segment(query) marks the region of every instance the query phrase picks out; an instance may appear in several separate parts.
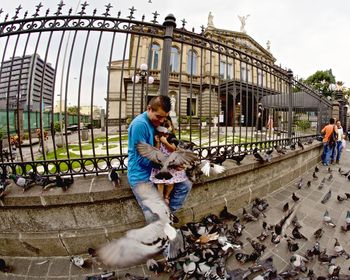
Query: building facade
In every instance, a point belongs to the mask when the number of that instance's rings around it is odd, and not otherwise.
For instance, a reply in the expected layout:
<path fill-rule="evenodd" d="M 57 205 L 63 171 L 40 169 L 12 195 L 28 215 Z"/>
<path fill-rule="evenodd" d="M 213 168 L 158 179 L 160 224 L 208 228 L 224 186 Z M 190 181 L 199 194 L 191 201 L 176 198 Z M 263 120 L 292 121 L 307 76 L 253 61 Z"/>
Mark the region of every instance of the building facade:
<path fill-rule="evenodd" d="M 13 109 L 20 108 L 25 110 L 38 111 L 42 105 L 43 110 L 48 106 L 52 106 L 52 102 L 54 93 L 54 84 L 55 70 L 50 63 L 45 63 L 38 54 L 35 54 L 22 57 L 15 57 L 3 62 L 0 68 L 0 108 L 6 108 Z"/>
<path fill-rule="evenodd" d="M 257 112 L 255 114 L 255 108 L 265 94 L 280 94 L 286 91 L 287 83 L 282 79 L 278 79 L 269 66 L 274 67 L 275 59 L 269 50 L 269 42 L 266 49 L 244 32 L 239 32 L 215 28 L 211 20 L 201 35 L 207 40 L 202 44 L 187 44 L 177 39 L 176 34 L 173 39 L 170 56 L 169 90 L 167 94 L 175 100 L 175 108 L 177 116 L 190 116 L 194 118 L 211 118 L 221 116 L 221 123 L 231 126 L 238 122 L 247 125 L 255 125 Z M 146 36 L 132 35 L 130 41 L 129 59 L 114 61 L 109 65 L 110 77 L 108 119 L 114 119 L 132 118 L 144 110 L 149 99 L 153 96 L 160 94 L 159 89 L 162 60 L 163 39 Z M 141 64 L 148 64 L 148 75 L 154 77 L 154 83 L 149 84 L 144 81 L 142 85 L 133 83 L 133 78 L 139 70 Z M 213 49 L 209 41 L 218 42 L 223 46 L 221 50 Z M 254 64 L 251 58 L 245 58 L 244 53 L 255 59 Z M 241 120 L 242 114 L 246 118 Z"/>

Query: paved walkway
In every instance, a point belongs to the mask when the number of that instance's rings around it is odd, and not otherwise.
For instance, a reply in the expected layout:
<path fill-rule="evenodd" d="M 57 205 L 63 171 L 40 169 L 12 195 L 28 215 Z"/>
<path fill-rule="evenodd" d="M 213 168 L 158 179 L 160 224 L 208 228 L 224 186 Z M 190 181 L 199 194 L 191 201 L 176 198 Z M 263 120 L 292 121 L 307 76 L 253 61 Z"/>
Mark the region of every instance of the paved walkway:
<path fill-rule="evenodd" d="M 329 211 L 337 226 L 334 228 L 324 225 L 325 232 L 320 241 L 321 249 L 326 247 L 329 254 L 333 253 L 334 238 L 337 237 L 346 251 L 350 253 L 350 232 L 344 234 L 340 230 L 340 225 L 344 224 L 347 210 L 350 210 L 350 199 L 339 203 L 335 197 L 339 194 L 344 196 L 344 192 L 350 192 L 350 181 L 345 177 L 340 175 L 338 172 L 339 167 L 346 171 L 350 170 L 350 149 L 343 152 L 341 163 L 338 165 L 332 165 L 333 177 L 331 181 L 326 181 L 325 185 L 322 189 L 318 189 L 320 182 L 324 177 L 328 178 L 329 174 L 326 167 L 319 165 L 320 171 L 318 174 L 319 179 L 313 181 L 312 176 L 313 169 L 308 171 L 302 175 L 304 183 L 303 189 L 297 190 L 296 183 L 300 178 L 272 193 L 266 197 L 270 206 L 266 212 L 267 218 L 267 222 L 272 224 L 277 222 L 283 216 L 282 207 L 288 200 L 290 206 L 293 202 L 291 196 L 293 192 L 301 198 L 297 216 L 302 226 L 300 231 L 308 237 L 309 241 L 299 241 L 300 248 L 298 252 L 302 253 L 311 248 L 315 241 L 312 233 L 322 225 L 322 219 L 325 209 Z M 21 279 L 25 280 L 34 279 L 62 280 L 65 279 L 87 279 L 86 276 L 111 271 L 96 262 L 88 269 L 80 269 L 71 264 L 68 257 L 38 258 L 1 257 L 6 260 L 8 264 L 14 267 L 14 272 L 5 274 L 0 272 L 0 280 Z M 276 247 L 267 239 L 264 243 L 269 247 L 262 258 L 272 255 L 274 260 L 274 264 L 279 271 L 283 270 L 288 264 L 291 253 L 287 250 L 286 241 L 284 240 Z M 145 276 L 159 280 L 168 279 L 169 275 L 162 275 L 156 278 L 144 265 L 129 269 L 116 271 L 116 279 L 124 279 L 124 275 L 128 272 L 134 275 Z M 248 236 L 255 238 L 261 231 L 261 221 L 253 223 L 248 223 L 241 239 L 244 243 Z M 350 275 L 350 260 L 347 260 L 343 257 L 338 257 L 336 261 L 341 267 L 341 274 Z M 320 265 L 318 261 L 315 260 L 310 263 L 308 267 L 312 267 L 317 275 L 327 275 L 327 266 Z M 233 257 L 227 261 L 227 269 L 233 269 L 238 267 L 242 268 Z M 332 191 L 332 197 L 325 205 L 320 202 L 330 188 Z M 248 253 L 252 250 L 246 242 L 242 249 L 246 249 Z M 304 186 L 308 180 L 312 180 L 312 184 L 310 188 Z M 288 228 L 289 234 L 292 229 Z M 239 210 L 238 214 L 242 214 Z"/>

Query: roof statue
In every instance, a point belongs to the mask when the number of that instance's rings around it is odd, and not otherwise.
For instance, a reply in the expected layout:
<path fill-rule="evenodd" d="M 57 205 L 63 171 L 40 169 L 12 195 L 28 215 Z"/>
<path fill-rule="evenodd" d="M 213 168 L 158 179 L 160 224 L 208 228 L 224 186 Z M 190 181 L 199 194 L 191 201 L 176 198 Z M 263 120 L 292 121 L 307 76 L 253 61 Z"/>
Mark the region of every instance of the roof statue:
<path fill-rule="evenodd" d="M 242 16 L 238 15 L 238 17 L 241 22 L 240 32 L 245 33 L 246 33 L 245 27 L 247 18 L 250 16 L 249 14 L 245 16 Z"/>
<path fill-rule="evenodd" d="M 208 19 L 208 21 L 207 26 L 210 27 L 214 27 L 213 18 L 213 16 L 211 12 L 209 12 Z"/>
<path fill-rule="evenodd" d="M 268 51 L 270 51 L 271 45 L 271 43 L 269 39 L 266 44 L 267 50 Z"/>

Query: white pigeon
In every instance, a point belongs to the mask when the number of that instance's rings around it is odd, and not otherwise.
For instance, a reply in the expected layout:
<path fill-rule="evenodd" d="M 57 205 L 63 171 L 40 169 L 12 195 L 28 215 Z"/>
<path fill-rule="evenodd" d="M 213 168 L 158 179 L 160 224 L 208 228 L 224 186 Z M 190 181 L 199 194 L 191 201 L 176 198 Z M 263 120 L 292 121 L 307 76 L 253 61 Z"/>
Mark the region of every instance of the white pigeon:
<path fill-rule="evenodd" d="M 168 246 L 170 240 L 177 240 L 178 232 L 170 225 L 171 219 L 170 210 L 157 190 L 152 183 L 144 183 L 137 185 L 135 190 L 141 199 L 143 204 L 147 207 L 157 216 L 157 220 L 141 228 L 129 230 L 124 236 L 116 240 L 110 242 L 101 247 L 98 251 L 98 255 L 103 263 L 110 266 L 115 266 L 118 268 L 125 268 L 140 264 L 160 253 Z M 180 247 L 175 245 L 171 247 L 178 249 Z"/>
<path fill-rule="evenodd" d="M 331 226 L 334 227 L 336 226 L 332 220 L 332 219 L 329 214 L 328 210 L 326 210 L 323 217 L 323 220 L 326 224 Z"/>
<path fill-rule="evenodd" d="M 221 173 L 225 171 L 226 169 L 225 167 L 217 164 L 212 163 L 208 160 L 203 160 L 201 164 L 202 166 L 201 170 L 203 173 L 205 175 L 209 177 L 211 175 L 216 175 Z"/>

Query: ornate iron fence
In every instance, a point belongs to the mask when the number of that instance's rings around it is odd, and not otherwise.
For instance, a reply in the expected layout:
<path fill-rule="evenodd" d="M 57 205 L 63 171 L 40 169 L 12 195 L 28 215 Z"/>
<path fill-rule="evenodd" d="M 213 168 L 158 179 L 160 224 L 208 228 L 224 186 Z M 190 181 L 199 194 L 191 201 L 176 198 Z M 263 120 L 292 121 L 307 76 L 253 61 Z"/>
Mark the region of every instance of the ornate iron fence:
<path fill-rule="evenodd" d="M 17 8 L 12 18 L 0 11 L 0 108 L 15 109 L 15 118 L 8 109 L 4 121 L 1 151 L 9 153 L 7 157 L 1 156 L 1 169 L 25 175 L 30 170 L 48 176 L 58 173 L 72 175 L 100 174 L 106 172 L 111 165 L 123 171 L 127 169 L 127 126 L 132 119 L 144 110 L 149 99 L 158 94 L 170 95 L 172 99 L 172 110 L 170 114 L 177 129 L 177 136 L 196 143 L 199 154 L 204 157 L 229 149 L 238 154 L 244 151 L 251 152 L 253 148 L 265 149 L 277 143 L 285 147 L 298 138 L 314 137 L 330 116 L 331 104 L 317 92 L 294 79 L 292 72 L 275 65 L 275 59 L 268 49 L 262 47 L 247 34 L 215 28 L 211 23 L 207 28 L 201 27 L 201 33 L 186 30 L 185 19 L 177 29 L 174 15 L 168 15 L 163 24 L 159 24 L 157 12 L 153 13 L 153 19 L 147 23 L 144 16 L 140 21 L 134 18 L 134 7 L 124 19 L 119 11 L 116 17 L 112 16 L 112 6 L 107 4 L 105 10 L 100 16 L 95 9 L 88 16 L 87 3 L 82 4 L 79 12 L 73 15 L 71 8 L 64 14 L 64 5 L 62 1 L 52 15 L 49 10 L 41 11 L 42 5 L 37 5 L 35 13 L 29 17 L 27 12 L 21 14 L 21 7 Z M 39 115 L 39 125 L 33 126 L 32 113 Z M 39 145 L 34 132 L 38 126 Z M 69 115 L 75 115 L 74 123 L 70 122 Z M 28 140 L 23 139 L 24 134 L 28 134 Z"/>

